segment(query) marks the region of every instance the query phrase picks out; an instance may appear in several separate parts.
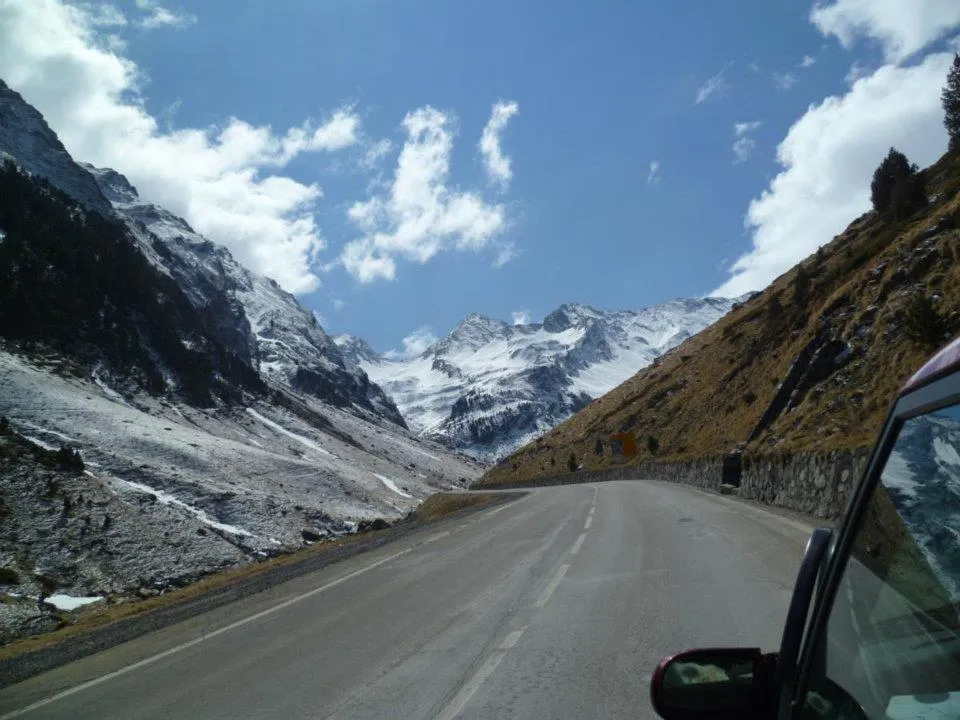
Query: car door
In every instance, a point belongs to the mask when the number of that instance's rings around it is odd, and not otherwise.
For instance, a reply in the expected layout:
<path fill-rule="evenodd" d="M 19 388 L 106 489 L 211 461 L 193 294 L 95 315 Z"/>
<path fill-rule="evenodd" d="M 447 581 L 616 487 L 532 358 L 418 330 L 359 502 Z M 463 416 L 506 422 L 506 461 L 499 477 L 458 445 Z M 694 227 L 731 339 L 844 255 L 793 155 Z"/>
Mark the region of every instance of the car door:
<path fill-rule="evenodd" d="M 780 717 L 889 720 L 960 718 L 960 403 L 960 373 L 955 373 L 903 396 L 894 408 L 865 479 L 854 498 L 837 538 L 809 624 L 801 656 L 799 681 L 788 708 Z"/>

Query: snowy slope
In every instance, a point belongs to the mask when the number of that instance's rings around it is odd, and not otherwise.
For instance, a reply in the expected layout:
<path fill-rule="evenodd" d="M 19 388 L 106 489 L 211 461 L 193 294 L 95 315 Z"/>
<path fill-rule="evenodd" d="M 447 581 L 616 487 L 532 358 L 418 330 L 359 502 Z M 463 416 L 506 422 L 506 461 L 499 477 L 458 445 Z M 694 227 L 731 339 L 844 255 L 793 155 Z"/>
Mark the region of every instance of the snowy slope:
<path fill-rule="evenodd" d="M 44 483 L 53 482 L 47 469 L 30 460 L 0 463 L 0 480 L 12 505 L 0 536 L 0 566 L 18 567 L 22 578 L 32 578 L 35 568 L 50 568 L 61 588 L 79 596 L 134 592 L 140 582 L 162 587 L 350 529 L 361 519 L 402 516 L 436 489 L 461 488 L 481 473 L 481 465 L 408 431 L 392 400 L 353 362 L 347 360 L 309 311 L 270 280 L 246 271 L 227 251 L 194 232 L 185 221 L 143 200 L 120 173 L 77 165 L 38 112 L 0 82 L 0 158 L 14 161 L 2 174 L 4 198 L 29 199 L 34 205 L 3 204 L 5 258 L 43 253 L 49 277 L 96 278 L 80 351 L 64 343 L 27 343 L 11 329 L 0 340 L 0 413 L 9 423 L 10 433 L 0 432 L 0 446 L 15 435 L 51 449 L 70 444 L 82 454 L 87 472 L 60 472 L 57 500 L 64 513 L 51 515 Z M 92 262 L 68 266 L 55 249 L 67 238 L 78 253 L 95 248 L 121 248 L 145 293 L 119 294 L 133 276 L 95 271 L 115 258 L 91 254 Z M 175 311 L 154 315 L 118 339 L 116 321 L 105 322 L 106 298 L 122 299 L 124 311 L 148 306 L 140 294 Z M 182 392 L 183 371 L 208 365 L 224 392 L 197 401 Z M 25 231 L 36 208 L 55 209 L 60 236 Z M 175 367 L 162 362 L 169 347 L 149 344 L 154 337 L 168 340 L 187 361 Z M 145 355 L 165 374 L 158 386 L 142 383 Z M 43 319 L 65 311 L 46 292 Z M 36 288 L 25 272 L 18 287 Z M 110 354 L 109 346 L 122 345 L 125 354 Z M 231 367 L 212 362 L 226 354 Z M 235 384 L 234 376 L 257 381 Z M 49 192 L 50 184 L 67 195 Z"/>
<path fill-rule="evenodd" d="M 272 280 L 249 271 L 236 262 L 227 249 L 213 243 L 197 233 L 182 219 L 156 205 L 141 200 L 136 190 L 124 176 L 112 170 L 85 165 L 120 217 L 124 219 L 153 263 L 175 278 L 196 306 L 210 314 L 223 342 L 240 354 L 246 354 L 266 379 L 281 383 L 340 407 L 351 408 L 382 416 L 402 426 L 403 420 L 392 401 L 356 367 L 348 366 L 336 345 L 320 326 L 314 315 Z"/>
<path fill-rule="evenodd" d="M 379 356 L 363 340 L 345 335 L 334 338 L 349 361 L 360 366 L 393 397 L 411 428 L 425 436 L 445 441 L 475 456 L 490 460 L 498 459 L 567 418 L 590 401 L 606 393 L 659 356 L 725 315 L 737 300 L 717 298 L 678 300 L 637 311 L 601 311 L 582 304 L 565 304 L 548 315 L 541 324 L 513 325 L 475 313 L 467 317 L 447 336 L 416 358 L 394 361 Z"/>

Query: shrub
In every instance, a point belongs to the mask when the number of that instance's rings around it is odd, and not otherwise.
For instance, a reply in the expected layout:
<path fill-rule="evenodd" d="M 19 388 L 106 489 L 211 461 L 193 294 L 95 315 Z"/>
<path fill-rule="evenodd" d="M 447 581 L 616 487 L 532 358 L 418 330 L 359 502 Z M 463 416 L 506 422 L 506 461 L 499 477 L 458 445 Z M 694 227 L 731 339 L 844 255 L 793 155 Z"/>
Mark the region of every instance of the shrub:
<path fill-rule="evenodd" d="M 906 307 L 903 322 L 904 335 L 919 345 L 927 349 L 936 349 L 943 342 L 949 331 L 946 321 L 940 315 L 935 308 L 931 299 L 925 295 L 917 294 L 909 302 Z"/>
<path fill-rule="evenodd" d="M 891 147 L 887 156 L 875 171 L 871 185 L 871 199 L 874 209 L 880 214 L 890 214 L 896 219 L 903 219 L 911 215 L 926 204 L 926 195 L 922 177 L 916 165 L 909 162 L 905 155 Z"/>
<path fill-rule="evenodd" d="M 659 450 L 660 444 L 658 439 L 651 435 L 647 439 L 647 449 L 651 454 L 656 455 Z"/>
<path fill-rule="evenodd" d="M 575 472 L 578 468 L 578 463 L 575 454 L 571 451 L 567 464 L 568 468 L 570 472 Z"/>
<path fill-rule="evenodd" d="M 0 570 L 0 584 L 17 585 L 20 581 L 19 573 L 15 569 L 7 567 L 2 567 Z"/>
<path fill-rule="evenodd" d="M 596 455 L 602 455 L 604 451 L 604 447 L 602 439 L 598 437 L 596 440 L 594 450 Z"/>

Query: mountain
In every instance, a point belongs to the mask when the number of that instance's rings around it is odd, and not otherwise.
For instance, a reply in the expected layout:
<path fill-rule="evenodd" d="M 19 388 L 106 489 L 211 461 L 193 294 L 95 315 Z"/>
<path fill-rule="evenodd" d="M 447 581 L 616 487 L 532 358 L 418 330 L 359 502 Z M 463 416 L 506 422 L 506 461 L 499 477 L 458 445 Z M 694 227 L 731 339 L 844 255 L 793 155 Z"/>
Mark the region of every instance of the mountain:
<path fill-rule="evenodd" d="M 929 206 L 902 220 L 870 212 L 855 220 L 846 230 L 759 293 L 539 439 L 522 448 L 484 476 L 483 483 L 518 482 L 552 474 L 573 453 L 585 469 L 600 469 L 621 464 L 605 447 L 612 433 L 634 433 L 641 451 L 632 462 L 712 459 L 738 450 L 746 458 L 870 447 L 881 427 L 890 402 L 904 382 L 934 350 L 960 330 L 960 153 L 949 153 L 922 173 L 930 199 Z"/>
<path fill-rule="evenodd" d="M 721 298 L 678 300 L 636 311 L 603 311 L 580 304 L 565 304 L 548 314 L 542 323 L 513 325 L 478 314 L 470 314 L 449 334 L 417 357 L 400 360 L 385 359 L 357 337 L 339 336 L 334 339 L 349 362 L 360 367 L 395 400 L 411 427 L 423 436 L 445 442 L 478 458 L 495 460 L 546 431 L 655 360 L 659 356 L 725 315 L 738 301 Z"/>
<path fill-rule="evenodd" d="M 175 279 L 197 309 L 208 316 L 222 342 L 249 360 L 266 379 L 281 383 L 338 407 L 365 411 L 405 427 L 404 420 L 391 399 L 356 366 L 347 364 L 336 344 L 321 328 L 314 315 L 272 280 L 252 273 L 237 263 L 227 249 L 213 243 L 194 231 L 185 221 L 159 206 L 141 200 L 136 190 L 124 176 L 112 170 L 85 165 L 118 215 L 133 232 L 145 255 L 157 267 Z"/>
<path fill-rule="evenodd" d="M 409 432 L 391 399 L 354 363 L 348 362 L 311 313 L 274 283 L 241 267 L 227 250 L 206 239 L 165 209 L 143 201 L 120 173 L 76 164 L 36 110 L 0 81 L 0 516 L 0 588 L 32 597 L 52 585 L 65 594 L 123 599 L 157 593 L 212 572 L 353 530 L 359 521 L 376 517 L 399 518 L 436 490 L 463 486 L 480 473 L 479 464 Z M 13 614 L 0 613 L 0 638 L 8 639 L 56 621 L 29 602 Z"/>

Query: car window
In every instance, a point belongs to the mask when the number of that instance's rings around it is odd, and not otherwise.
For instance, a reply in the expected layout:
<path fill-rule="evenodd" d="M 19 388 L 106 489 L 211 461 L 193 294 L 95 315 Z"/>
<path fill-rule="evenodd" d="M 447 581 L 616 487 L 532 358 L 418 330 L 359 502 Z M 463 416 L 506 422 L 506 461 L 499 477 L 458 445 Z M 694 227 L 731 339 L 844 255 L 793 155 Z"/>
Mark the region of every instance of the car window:
<path fill-rule="evenodd" d="M 960 489 L 960 404 L 906 420 L 902 427 L 859 528 L 832 607 L 815 674 L 800 714 L 807 717 L 910 719 L 960 717 Z"/>

